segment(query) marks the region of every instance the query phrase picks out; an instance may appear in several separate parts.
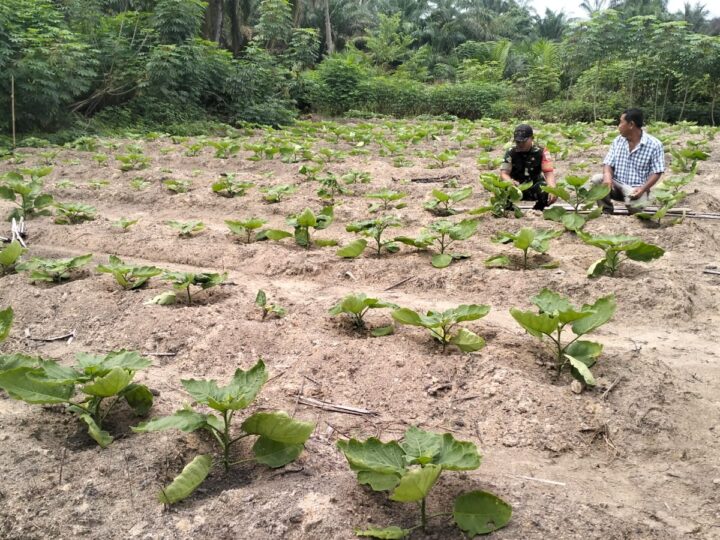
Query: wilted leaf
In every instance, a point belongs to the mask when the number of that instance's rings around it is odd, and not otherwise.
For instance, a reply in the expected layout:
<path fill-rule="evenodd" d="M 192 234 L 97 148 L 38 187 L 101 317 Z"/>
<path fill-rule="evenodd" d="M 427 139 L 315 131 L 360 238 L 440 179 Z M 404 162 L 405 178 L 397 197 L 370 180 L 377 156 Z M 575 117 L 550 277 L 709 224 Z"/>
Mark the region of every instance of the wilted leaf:
<path fill-rule="evenodd" d="M 212 458 L 208 455 L 199 455 L 194 458 L 173 481 L 158 494 L 158 498 L 161 503 L 168 504 L 173 504 L 187 498 L 205 479 L 211 470 L 212 464 Z"/>
<path fill-rule="evenodd" d="M 456 524 L 471 537 L 482 534 L 488 534 L 507 525 L 512 515 L 512 509 L 510 505 L 495 495 L 482 491 L 472 491 L 456 498 L 453 510 L 453 516 Z"/>
<path fill-rule="evenodd" d="M 425 498 L 436 482 L 442 470 L 442 467 L 430 464 L 423 467 L 406 472 L 401 478 L 390 497 L 391 500 L 402 502 L 415 502 Z"/>

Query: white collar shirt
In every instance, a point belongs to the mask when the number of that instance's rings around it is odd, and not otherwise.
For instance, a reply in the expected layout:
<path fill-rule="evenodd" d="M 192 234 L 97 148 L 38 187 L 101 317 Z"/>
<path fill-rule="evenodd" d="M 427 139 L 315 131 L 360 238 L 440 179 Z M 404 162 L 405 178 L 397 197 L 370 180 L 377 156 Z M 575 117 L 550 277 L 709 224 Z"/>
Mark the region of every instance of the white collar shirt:
<path fill-rule="evenodd" d="M 603 164 L 613 167 L 613 180 L 618 183 L 633 187 L 643 186 L 651 174 L 665 172 L 665 163 L 663 147 L 659 140 L 643 131 L 640 141 L 634 149 L 630 151 L 628 140 L 621 136 L 615 138 L 605 158 Z"/>

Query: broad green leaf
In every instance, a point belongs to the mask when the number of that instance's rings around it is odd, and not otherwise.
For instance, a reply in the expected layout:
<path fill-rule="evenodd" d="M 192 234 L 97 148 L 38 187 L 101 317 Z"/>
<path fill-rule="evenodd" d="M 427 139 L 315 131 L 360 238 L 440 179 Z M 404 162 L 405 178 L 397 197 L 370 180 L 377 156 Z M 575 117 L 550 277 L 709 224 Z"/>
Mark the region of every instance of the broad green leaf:
<path fill-rule="evenodd" d="M 464 304 L 446 311 L 443 315 L 447 315 L 457 322 L 464 322 L 477 320 L 487 315 L 490 310 L 490 306 L 486 305 L 470 304 L 471 305 Z"/>
<path fill-rule="evenodd" d="M 170 429 L 177 429 L 186 432 L 191 432 L 206 426 L 208 422 L 208 416 L 194 411 L 190 409 L 180 409 L 172 415 L 156 418 L 131 428 L 135 432 L 147 432 L 160 431 Z"/>
<path fill-rule="evenodd" d="M 450 237 L 454 240 L 465 240 L 472 236 L 476 232 L 478 223 L 477 220 L 463 220 L 453 227 L 450 232 Z"/>
<path fill-rule="evenodd" d="M 544 210 L 543 215 L 544 219 L 545 219 L 561 223 L 564 216 L 568 213 L 567 210 L 562 207 L 558 206 L 559 207 L 552 207 Z"/>
<path fill-rule="evenodd" d="M 56 404 L 68 402 L 74 393 L 74 385 L 61 383 L 43 378 L 43 371 L 24 367 L 21 367 L 0 372 L 0 388 L 4 389 L 11 397 L 33 404 Z"/>
<path fill-rule="evenodd" d="M 572 343 L 564 349 L 563 353 L 572 357 L 584 363 L 587 367 L 591 367 L 595 364 L 596 360 L 600 355 L 603 349 L 603 345 L 595 342 L 579 340 Z"/>
<path fill-rule="evenodd" d="M 217 401 L 223 401 L 224 397 L 215 380 L 202 380 L 190 379 L 188 380 L 181 380 L 181 383 L 187 392 L 199 403 L 208 405 L 211 399 Z"/>
<path fill-rule="evenodd" d="M 512 515 L 512 509 L 510 505 L 498 497 L 490 493 L 482 491 L 473 491 L 461 495 L 455 499 L 453 514 L 455 522 L 459 528 L 467 533 L 470 538 L 478 535 L 491 533 L 507 525 Z"/>
<path fill-rule="evenodd" d="M 406 454 L 405 458 L 409 464 L 416 463 L 422 465 L 432 463 L 434 458 L 440 451 L 442 444 L 442 436 L 439 434 L 425 431 L 413 426 L 407 429 L 400 446 Z"/>
<path fill-rule="evenodd" d="M 255 304 L 261 307 L 265 307 L 267 304 L 267 297 L 265 292 L 261 289 L 259 289 L 257 295 L 256 294 Z"/>
<path fill-rule="evenodd" d="M 228 392 L 233 398 L 238 408 L 245 408 L 253 401 L 262 387 L 268 379 L 268 375 L 263 361 L 260 358 L 257 363 L 246 372 L 241 369 L 237 369 L 230 384 L 226 388 Z"/>
<path fill-rule="evenodd" d="M 171 305 L 176 303 L 177 297 L 175 291 L 167 291 L 160 294 L 145 302 L 145 304 Z"/>
<path fill-rule="evenodd" d="M 210 472 L 212 465 L 212 459 L 210 455 L 199 455 L 194 458 L 173 481 L 158 494 L 158 498 L 161 503 L 168 504 L 173 504 L 186 498 L 203 482 Z"/>
<path fill-rule="evenodd" d="M 443 202 L 447 202 L 450 200 L 450 196 L 446 193 L 442 191 L 437 189 L 433 189 L 432 194 L 438 201 Z"/>
<path fill-rule="evenodd" d="M 136 351 L 123 350 L 117 351 L 113 351 L 105 355 L 87 355 L 79 352 L 76 356 L 79 365 L 87 372 L 93 371 L 91 368 L 96 368 L 94 371 L 103 371 L 107 372 L 117 367 L 132 371 L 135 371 L 149 367 L 152 363 L 152 361 L 142 356 Z"/>
<path fill-rule="evenodd" d="M 375 491 L 388 491 L 396 487 L 400 480 L 400 474 L 392 473 L 387 474 L 371 471 L 358 471 L 357 476 L 358 482 L 363 485 L 368 485 Z"/>
<path fill-rule="evenodd" d="M 299 421 L 292 418 L 282 411 L 276 411 L 274 412 L 259 412 L 252 415 L 245 420 L 241 425 L 241 429 L 247 433 L 261 436 L 277 442 L 288 444 L 302 444 L 310 437 L 315 426 L 313 423 Z"/>
<path fill-rule="evenodd" d="M 81 414 L 80 417 L 88 426 L 88 433 L 103 449 L 112 444 L 113 438 L 108 432 L 101 429 L 90 414 Z"/>
<path fill-rule="evenodd" d="M 445 268 L 450 265 L 453 260 L 452 256 L 448 254 L 437 254 L 432 257 L 431 262 L 432 266 L 436 268 Z"/>
<path fill-rule="evenodd" d="M 482 349 L 485 345 L 485 340 L 474 333 L 464 328 L 460 328 L 457 333 L 448 342 L 458 347 L 462 352 L 474 352 Z"/>
<path fill-rule="evenodd" d="M 371 336 L 376 337 L 383 337 L 394 334 L 394 327 L 391 325 L 384 326 L 375 328 L 370 332 Z"/>
<path fill-rule="evenodd" d="M 280 230 L 270 229 L 265 231 L 264 232 L 264 237 L 274 241 L 278 241 L 293 236 L 293 234 L 286 231 Z M 260 233 L 257 238 L 260 239 Z"/>
<path fill-rule="evenodd" d="M 88 394 L 99 397 L 108 397 L 116 395 L 126 388 L 132 379 L 132 374 L 128 371 L 119 367 L 114 367 L 107 375 L 97 378 L 91 383 L 84 386 L 81 390 Z"/>
<path fill-rule="evenodd" d="M 568 299 L 544 287 L 538 294 L 531 299 L 532 303 L 536 305 L 540 310 L 542 312 L 554 316 L 558 316 L 561 312 L 574 311 L 573 307 L 568 300 Z"/>
<path fill-rule="evenodd" d="M 0 355 L 0 372 L 18 368 L 22 368 L 37 369 L 40 365 L 42 361 L 39 357 L 34 357 L 18 353 L 14 353 L 9 355 Z"/>
<path fill-rule="evenodd" d="M 7 337 L 10 331 L 13 322 L 14 316 L 14 312 L 12 306 L 0 311 L 0 342 L 4 341 Z"/>
<path fill-rule="evenodd" d="M 661 257 L 666 252 L 661 248 L 652 244 L 648 244 L 643 242 L 636 248 L 626 251 L 627 257 L 632 260 L 644 262 L 650 261 Z"/>
<path fill-rule="evenodd" d="M 145 385 L 131 384 L 121 393 L 127 403 L 133 410 L 136 415 L 143 416 L 149 412 L 153 404 L 153 396 L 149 389 Z"/>
<path fill-rule="evenodd" d="M 22 247 L 19 242 L 13 241 L 4 249 L 0 250 L 0 267 L 9 267 L 13 265 L 22 254 L 25 251 Z"/>
<path fill-rule="evenodd" d="M 363 530 L 354 530 L 357 537 L 368 537 L 385 540 L 400 540 L 409 536 L 412 531 L 411 529 L 403 529 L 397 526 L 392 526 L 385 528 L 376 528 L 371 526 L 370 528 Z"/>
<path fill-rule="evenodd" d="M 549 335 L 556 331 L 559 321 L 546 314 L 535 314 L 531 312 L 525 312 L 515 308 L 511 308 L 510 312 L 513 317 L 527 332 L 536 337 L 540 338 L 544 335 Z"/>
<path fill-rule="evenodd" d="M 566 359 L 568 360 L 571 366 L 571 373 L 573 377 L 583 382 L 588 386 L 595 386 L 596 382 L 588 366 L 581 361 L 567 354 L 565 354 Z"/>
<path fill-rule="evenodd" d="M 590 188 L 585 195 L 585 200 L 590 201 L 596 201 L 605 197 L 610 193 L 611 187 L 604 184 L 597 184 Z M 600 208 L 601 212 L 603 210 Z"/>
<path fill-rule="evenodd" d="M 403 324 L 411 325 L 416 326 L 424 326 L 420 315 L 416 312 L 407 308 L 402 308 L 392 312 L 393 319 Z"/>
<path fill-rule="evenodd" d="M 334 239 L 315 239 L 314 242 L 316 246 L 321 247 L 335 247 L 339 245 L 339 244 L 338 240 Z"/>
<path fill-rule="evenodd" d="M 405 473 L 391 495 L 389 499 L 400 502 L 412 502 L 419 501 L 425 498 L 436 482 L 443 469 L 439 466 L 430 464 L 420 468 L 411 470 Z"/>
<path fill-rule="evenodd" d="M 383 443 L 376 438 L 372 437 L 363 442 L 353 439 L 346 441 L 338 441 L 337 446 L 343 453 L 354 471 L 368 471 L 381 473 L 403 475 L 406 469 L 405 453 L 395 440 L 388 443 Z"/>
<path fill-rule="evenodd" d="M 516 248 L 526 251 L 532 245 L 535 238 L 535 230 L 528 228 L 522 228 L 515 237 L 513 244 Z"/>
<path fill-rule="evenodd" d="M 256 461 L 272 468 L 276 468 L 284 466 L 298 458 L 304 448 L 303 443 L 290 444 L 273 440 L 266 437 L 260 436 L 255 443 L 252 448 Z"/>
<path fill-rule="evenodd" d="M 359 256 L 365 249 L 367 245 L 367 240 L 363 239 L 358 239 L 351 242 L 346 246 L 340 249 L 336 253 L 337 255 L 344 258 L 354 258 Z"/>
<path fill-rule="evenodd" d="M 297 222 L 299 226 L 304 227 L 315 227 L 317 223 L 317 219 L 314 213 L 309 208 L 305 208 L 303 212 L 297 216 Z"/>
<path fill-rule="evenodd" d="M 433 464 L 440 466 L 444 469 L 457 471 L 462 470 L 472 470 L 477 469 L 480 465 L 480 456 L 474 443 L 467 441 L 457 441 L 449 432 L 441 435 L 441 442 L 439 451 L 433 460 Z"/>
<path fill-rule="evenodd" d="M 490 257 L 484 261 L 484 265 L 489 268 L 497 268 L 506 267 L 510 265 L 511 263 L 510 259 L 505 255 L 496 255 Z"/>
<path fill-rule="evenodd" d="M 60 365 L 59 363 L 53 360 L 43 360 L 38 358 L 35 365 L 43 369 L 46 379 L 55 382 L 65 384 L 76 384 L 81 378 L 83 381 L 87 380 L 83 374 L 72 368 Z"/>
<path fill-rule="evenodd" d="M 592 277 L 597 277 L 605 273 L 607 266 L 607 261 L 605 257 L 599 259 L 590 265 L 587 271 L 587 276 Z"/>
<path fill-rule="evenodd" d="M 586 222 L 586 218 L 582 215 L 574 213 L 567 213 L 562 217 L 561 221 L 565 228 L 572 231 L 576 231 L 582 229 Z"/>
<path fill-rule="evenodd" d="M 591 315 L 578 320 L 573 324 L 572 329 L 576 335 L 583 335 L 595 329 L 609 321 L 615 313 L 616 307 L 615 298 L 613 294 L 599 298 L 593 305 L 583 305 L 582 310 L 584 312 L 591 311 Z"/>

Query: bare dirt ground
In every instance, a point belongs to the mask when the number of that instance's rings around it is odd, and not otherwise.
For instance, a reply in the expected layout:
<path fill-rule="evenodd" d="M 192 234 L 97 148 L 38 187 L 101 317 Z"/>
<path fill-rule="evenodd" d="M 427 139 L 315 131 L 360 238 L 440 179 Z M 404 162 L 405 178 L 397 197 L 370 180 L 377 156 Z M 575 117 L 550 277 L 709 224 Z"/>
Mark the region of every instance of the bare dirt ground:
<path fill-rule="evenodd" d="M 318 425 L 299 460 L 278 471 L 250 464 L 236 466 L 227 475 L 218 468 L 192 497 L 166 511 L 155 495 L 197 453 L 215 451 L 208 436 L 170 431 L 157 434 L 134 434 L 127 428 L 137 421 L 128 414 L 117 414 L 108 427 L 117 440 L 104 451 L 91 441 L 77 419 L 61 408 L 32 406 L 0 396 L 0 538 L 295 539 L 349 539 L 365 525 L 415 524 L 417 507 L 394 502 L 359 485 L 334 442 L 347 437 L 399 438 L 409 425 L 452 433 L 456 438 L 476 442 L 484 458 L 481 468 L 467 473 L 446 472 L 429 498 L 429 512 L 448 510 L 457 494 L 479 488 L 496 493 L 514 506 L 513 520 L 494 537 L 508 539 L 631 539 L 720 538 L 720 276 L 701 273 L 708 264 L 720 265 L 720 220 L 687 219 L 674 227 L 652 228 L 630 217 L 604 216 L 588 224 L 588 231 L 635 234 L 666 249 L 665 257 L 648 264 L 626 262 L 618 276 L 588 280 L 584 271 L 601 253 L 568 233 L 552 243 L 548 255 L 561 263 L 558 269 L 522 271 L 484 268 L 484 258 L 508 250 L 489 241 L 494 232 L 527 226 L 557 227 L 530 210 L 522 221 L 481 216 L 478 234 L 461 245 L 472 257 L 439 271 L 430 265 L 429 255 L 404 246 L 398 254 L 343 260 L 330 248 L 301 249 L 290 241 L 244 244 L 229 236 L 224 219 L 267 217 L 270 227 L 285 228 L 284 217 L 305 207 L 320 209 L 316 183 L 303 181 L 296 164 L 247 160 L 247 150 L 228 160 L 214 158 L 210 147 L 195 157 L 184 156 L 185 148 L 164 137 L 155 141 L 113 141 L 121 145 L 140 144 L 152 161 L 148 169 L 122 173 L 113 157 L 103 166 L 90 159 L 92 153 L 62 149 L 46 184 L 56 199 L 96 205 L 99 218 L 77 226 L 57 225 L 49 216 L 29 221 L 30 256 L 63 257 L 93 252 L 93 265 L 69 282 L 54 286 L 32 284 L 24 274 L 0 277 L 0 307 L 13 306 L 17 319 L 2 352 L 21 351 L 72 363 L 75 353 L 127 349 L 175 354 L 154 357 L 154 365 L 137 376 L 157 394 L 151 416 L 169 414 L 190 400 L 180 386 L 180 378 L 215 378 L 226 382 L 238 366 L 247 369 L 262 355 L 272 376 L 255 405 L 260 408 L 283 409 Z M 615 292 L 617 315 L 593 335 L 606 348 L 594 371 L 599 385 L 578 395 L 571 391 L 569 374 L 556 380 L 548 347 L 523 331 L 508 313 L 511 307 L 531 309 L 530 298 L 545 286 L 568 296 L 578 305 Z M 396 168 L 371 145 L 371 154 L 328 164 L 330 172 L 369 171 L 373 182 L 350 186 L 357 195 L 340 197 L 333 225 L 317 235 L 346 243 L 354 238 L 343 226 L 367 215 L 365 194 L 385 187 L 409 192 L 400 234 L 413 234 L 434 218 L 421 207 L 430 190 L 442 183 L 416 183 L 413 178 L 455 175 L 460 186 L 473 185 L 475 194 L 460 207 L 479 207 L 488 197 L 477 181 L 476 149 L 463 149 L 451 167 L 428 170 L 429 160 L 408 154 L 412 167 Z M 476 302 L 493 306 L 489 316 L 467 326 L 488 341 L 478 353 L 443 352 L 422 330 L 399 326 L 391 337 L 371 338 L 327 313 L 336 301 L 350 292 L 363 292 L 419 311 Z M 93 271 L 112 254 L 132 262 L 170 269 L 229 272 L 228 284 L 198 294 L 194 305 L 158 306 L 144 303 L 169 287 L 155 278 L 141 291 L 122 291 L 108 275 Z M 720 211 L 720 143 L 715 139 L 710 160 L 701 163 L 684 206 L 707 211 Z M 209 186 L 224 172 L 235 172 L 257 183 L 245 196 L 227 200 L 212 193 Z M 297 403 L 299 395 L 376 411 L 372 417 L 326 412 Z M 262 321 L 253 299 L 260 288 L 288 311 L 287 317 Z M 263 203 L 258 187 L 281 183 L 297 184 L 298 192 L 277 204 Z M 202 219 L 208 229 L 184 240 L 164 223 L 170 219 Z M 415 538 L 461 539 L 460 531 L 439 519 Z M 579 160 L 596 163 L 606 149 L 600 145 L 556 164 L 561 175 Z M 191 192 L 173 195 L 161 185 L 163 178 L 191 178 Z M 25 331 L 33 337 L 57 336 L 76 329 L 73 343 L 31 341 Z M 371 327 L 390 323 L 389 310 L 378 310 L 368 316 Z M 122 216 L 141 220 L 126 233 L 110 225 Z M 40 149 L 23 149 L 27 166 L 41 164 Z M 142 192 L 128 186 L 137 176 L 150 183 Z M 442 138 L 417 148 L 442 148 L 453 144 Z M 108 186 L 92 190 L 90 180 L 109 180 Z M 19 166 L 2 162 L 0 173 Z"/>

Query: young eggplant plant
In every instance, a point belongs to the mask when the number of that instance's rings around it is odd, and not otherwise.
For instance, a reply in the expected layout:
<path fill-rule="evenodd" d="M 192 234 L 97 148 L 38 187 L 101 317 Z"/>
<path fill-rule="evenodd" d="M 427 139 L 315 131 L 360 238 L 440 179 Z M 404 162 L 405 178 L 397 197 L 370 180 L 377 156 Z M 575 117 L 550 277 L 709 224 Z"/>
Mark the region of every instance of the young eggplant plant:
<path fill-rule="evenodd" d="M 595 236 L 580 232 L 579 236 L 586 244 L 600 248 L 605 252 L 605 256 L 595 262 L 588 268 L 587 275 L 594 278 L 606 273 L 614 277 L 623 259 L 622 255 L 631 260 L 642 262 L 648 262 L 659 258 L 664 254 L 664 250 L 658 246 L 646 243 L 637 237 L 621 235 L 599 235 Z"/>
<path fill-rule="evenodd" d="M 278 318 L 282 318 L 286 313 L 286 309 L 277 304 L 270 303 L 264 290 L 259 289 L 255 299 L 255 304 L 262 310 L 262 320 L 266 319 L 268 315 L 273 315 Z"/>
<path fill-rule="evenodd" d="M 392 240 L 383 240 L 382 236 L 387 228 L 401 226 L 401 222 L 398 218 L 391 216 L 384 216 L 379 218 L 354 222 L 346 226 L 346 231 L 355 233 L 368 238 L 371 238 L 376 242 L 374 247 L 376 255 L 381 255 L 383 249 L 389 253 L 394 253 L 399 250 L 399 246 Z M 365 249 L 368 241 L 362 238 L 352 242 L 346 246 L 337 251 L 337 255 L 344 258 L 354 258 L 359 256 Z"/>
<path fill-rule="evenodd" d="M 22 247 L 18 241 L 14 240 L 6 247 L 0 250 L 0 276 L 12 273 L 16 270 L 16 264 L 26 249 Z"/>
<path fill-rule="evenodd" d="M 4 199 L 14 203 L 18 206 L 8 215 L 8 220 L 24 218 L 29 219 L 36 216 L 50 215 L 50 208 L 53 203 L 53 196 L 42 192 L 44 182 L 43 178 L 52 172 L 52 166 L 39 169 L 25 169 L 6 173 L 0 181 L 0 199 Z M 23 175 L 30 176 L 27 181 Z"/>
<path fill-rule="evenodd" d="M 474 443 L 467 441 L 457 441 L 449 432 L 444 434 L 425 431 L 411 426 L 405 433 L 402 440 L 385 443 L 374 437 L 362 441 L 352 438 L 347 441 L 338 441 L 337 446 L 344 455 L 350 467 L 357 475 L 357 479 L 360 484 L 369 486 L 373 491 L 391 492 L 390 497 L 393 501 L 419 504 L 420 520 L 418 524 L 409 528 L 394 526 L 384 528 L 372 527 L 365 530 L 355 530 L 358 536 L 385 539 L 401 539 L 410 536 L 413 531 L 420 529 L 426 532 L 429 520 L 452 515 L 455 525 L 471 538 L 481 534 L 488 534 L 506 526 L 511 519 L 512 509 L 508 503 L 493 494 L 479 490 L 462 494 L 455 499 L 453 512 L 427 513 L 427 498 L 443 471 L 465 471 L 478 469 L 480 465 L 480 456 Z"/>
<path fill-rule="evenodd" d="M 407 206 L 405 203 L 393 204 L 408 195 L 404 192 L 398 192 L 393 190 L 383 189 L 382 191 L 366 195 L 367 198 L 372 199 L 376 199 L 380 201 L 379 203 L 374 203 L 369 206 L 369 213 L 376 213 L 378 210 L 387 211 L 391 209 L 400 209 Z"/>
<path fill-rule="evenodd" d="M 126 232 L 133 226 L 138 223 L 139 219 L 135 219 L 133 220 L 125 217 L 121 217 L 120 219 L 112 223 L 113 226 L 119 228 L 124 232 Z"/>
<path fill-rule="evenodd" d="M 569 210 L 559 206 L 554 207 L 543 210 L 543 218 L 560 223 L 568 230 L 577 232 L 583 229 L 587 221 L 599 217 L 602 213 L 602 208 L 595 204 L 609 194 L 610 188 L 604 184 L 598 184 L 586 188 L 589 176 L 574 176 L 570 175 L 558 182 L 557 186 L 543 186 L 542 190 L 557 197 L 571 206 L 573 208 Z M 587 214 L 580 213 L 590 210 Z"/>
<path fill-rule="evenodd" d="M 134 290 L 139 288 L 146 284 L 149 279 L 162 273 L 162 269 L 150 266 L 141 266 L 143 267 L 133 266 L 125 263 L 118 257 L 110 254 L 108 265 L 98 265 L 96 270 L 101 273 L 107 273 L 112 274 L 116 281 L 123 289 L 130 290 Z"/>
<path fill-rule="evenodd" d="M 463 352 L 473 352 L 479 350 L 485 346 L 485 340 L 479 336 L 463 327 L 458 328 L 455 332 L 457 326 L 461 323 L 480 319 L 489 313 L 491 306 L 485 305 L 470 304 L 460 306 L 440 312 L 431 310 L 425 315 L 407 308 L 396 309 L 392 314 L 393 319 L 402 324 L 422 327 L 429 330 L 433 338 L 441 343 L 443 353 L 449 345 L 455 345 Z"/>
<path fill-rule="evenodd" d="M 580 310 L 571 304 L 568 299 L 544 287 L 540 293 L 530 300 L 539 308 L 539 313 L 512 308 L 510 312 L 513 317 L 529 334 L 542 340 L 545 335 L 552 340 L 557 372 L 559 376 L 565 366 L 569 366 L 573 377 L 588 386 L 595 386 L 595 380 L 589 368 L 595 364 L 603 349 L 602 343 L 580 340 L 581 337 L 609 321 L 615 313 L 616 307 L 614 294 L 600 298 L 592 304 L 584 304 Z M 562 334 L 568 324 L 576 336 L 568 342 L 564 343 Z"/>
<path fill-rule="evenodd" d="M 336 196 L 341 195 L 352 195 L 351 191 L 342 185 L 334 174 L 328 173 L 326 176 L 318 179 L 321 188 L 317 191 L 317 195 L 327 203 L 334 206 Z"/>
<path fill-rule="evenodd" d="M 132 382 L 135 372 L 151 365 L 151 361 L 134 352 L 122 350 L 103 355 L 77 354 L 77 366 L 66 367 L 53 360 L 47 360 L 18 354 L 0 357 L 0 385 L 11 397 L 28 403 L 41 405 L 64 404 L 88 425 L 88 434 L 104 449 L 113 441 L 113 437 L 103 429 L 103 423 L 116 405 L 122 400 L 139 416 L 147 414 L 153 403 L 153 395 L 147 387 Z M 81 399 L 73 400 L 78 391 L 82 394 Z"/>
<path fill-rule="evenodd" d="M 294 186 L 288 185 L 283 184 L 270 187 L 262 188 L 259 190 L 264 194 L 263 198 L 265 202 L 272 203 L 279 203 L 282 199 L 291 194 L 295 192 L 298 189 Z"/>
<path fill-rule="evenodd" d="M 468 258 L 470 255 L 462 254 L 452 254 L 446 253 L 447 249 L 455 242 L 465 240 L 474 235 L 477 229 L 477 220 L 463 220 L 456 224 L 447 220 L 440 220 L 433 223 L 416 238 L 407 237 L 403 236 L 395 238 L 395 241 L 410 245 L 419 249 L 426 249 L 435 243 L 437 244 L 439 253 L 434 255 L 431 260 L 431 264 L 436 268 L 444 268 L 448 266 L 455 260 Z"/>
<path fill-rule="evenodd" d="M 92 258 L 92 253 L 86 255 L 64 259 L 48 259 L 34 258 L 16 265 L 16 271 L 28 272 L 30 280 L 37 281 L 42 281 L 58 283 L 70 279 L 72 272 L 88 264 Z"/>
<path fill-rule="evenodd" d="M 188 238 L 197 233 L 203 231 L 205 227 L 204 223 L 198 220 L 193 220 L 186 222 L 182 222 L 173 220 L 165 223 L 172 228 L 178 231 L 178 236 L 184 238 Z"/>
<path fill-rule="evenodd" d="M 55 223 L 60 224 L 78 224 L 87 221 L 91 221 L 95 219 L 96 215 L 96 208 L 87 204 L 77 203 L 55 203 L 56 213 Z"/>
<path fill-rule="evenodd" d="M 532 250 L 542 254 L 546 253 L 549 248 L 550 241 L 555 238 L 562 236 L 563 231 L 546 230 L 537 230 L 530 228 L 522 228 L 517 233 L 501 232 L 491 239 L 493 243 L 506 244 L 512 243 L 513 246 L 521 250 L 523 254 L 522 269 L 525 270 L 528 268 L 528 251 Z M 485 260 L 485 266 L 490 267 L 505 267 L 511 264 L 510 259 L 504 255 L 496 255 Z"/>
<path fill-rule="evenodd" d="M 253 217 L 247 220 L 226 220 L 225 223 L 232 234 L 242 237 L 244 236 L 245 242 L 248 244 L 257 239 L 258 230 L 268 221 L 260 218 Z"/>
<path fill-rule="evenodd" d="M 636 217 L 660 225 L 670 210 L 687 197 L 688 193 L 681 189 L 693 180 L 695 173 L 691 172 L 676 178 L 667 178 L 656 186 L 653 190 L 653 198 L 652 202 L 660 207 L 653 213 L 643 211 L 635 214 Z M 684 215 L 680 217 L 672 219 L 667 222 L 671 225 L 674 225 L 683 221 Z"/>
<path fill-rule="evenodd" d="M 187 298 L 188 305 L 192 305 L 191 287 L 194 286 L 204 290 L 214 287 L 224 282 L 227 277 L 227 273 L 220 274 L 216 273 L 196 273 L 174 272 L 165 272 L 160 279 L 170 282 L 175 290 L 179 292 L 185 291 Z M 157 296 L 146 303 L 165 305 L 174 304 L 177 300 L 176 295 L 174 291 L 168 291 Z"/>
<path fill-rule="evenodd" d="M 299 214 L 289 216 L 286 222 L 294 228 L 294 234 L 282 230 L 272 229 L 264 230 L 256 236 L 258 240 L 264 239 L 279 240 L 293 236 L 297 245 L 304 247 L 308 249 L 313 243 L 310 232 L 311 229 L 318 230 L 324 230 L 332 224 L 334 217 L 334 211 L 332 206 L 325 207 L 317 214 L 308 208 Z M 336 241 L 316 241 L 315 243 L 319 245 L 335 245 Z"/>
<path fill-rule="evenodd" d="M 480 181 L 483 187 L 491 194 L 489 206 L 480 207 L 474 210 L 469 211 L 468 213 L 474 215 L 490 212 L 495 217 L 499 218 L 507 216 L 508 212 L 512 212 L 515 218 L 521 218 L 523 215 L 522 210 L 515 204 L 522 199 L 523 191 L 531 187 L 532 183 L 529 182 L 518 185 L 511 181 L 503 181 L 497 174 L 491 173 L 482 173 L 480 176 Z"/>
<path fill-rule="evenodd" d="M 180 382 L 196 403 L 217 412 L 206 413 L 190 407 L 177 410 L 173 415 L 153 419 L 134 427 L 133 431 L 142 433 L 172 429 L 190 432 L 202 429 L 208 431 L 218 443 L 222 452 L 222 463 L 226 473 L 233 465 L 254 460 L 273 468 L 282 467 L 298 458 L 315 427 L 313 423 L 295 420 L 282 411 L 257 412 L 247 417 L 241 424 L 239 435 L 231 430 L 235 414 L 249 407 L 268 379 L 265 365 L 261 358 L 253 367 L 246 371 L 238 368 L 227 386 L 219 386 L 217 381 L 189 379 Z M 184 471 L 173 483 L 176 487 L 169 493 L 167 489 L 158 495 L 161 502 L 169 505 L 188 496 L 205 478 L 210 470 L 211 460 L 207 456 L 188 472 Z M 252 448 L 253 458 L 232 461 L 231 451 L 236 442 L 250 436 L 258 436 Z M 184 485 L 187 489 L 175 489 Z"/>
<path fill-rule="evenodd" d="M 223 173 L 220 180 L 211 185 L 212 192 L 224 197 L 232 198 L 238 196 L 244 196 L 247 190 L 254 186 L 254 183 L 240 180 L 235 177 L 236 175 L 229 173 Z"/>
<path fill-rule="evenodd" d="M 400 309 L 398 305 L 375 298 L 370 298 L 364 293 L 351 294 L 343 298 L 334 306 L 329 310 L 330 316 L 337 316 L 343 314 L 348 315 L 357 329 L 365 329 L 365 322 L 364 318 L 369 310 L 374 309 L 390 308 L 395 310 Z M 373 335 L 377 337 L 387 335 L 392 332 L 392 326 L 386 326 L 373 330 Z"/>
<path fill-rule="evenodd" d="M 433 198 L 424 204 L 424 208 L 428 210 L 435 215 L 440 216 L 448 216 L 457 214 L 459 212 L 452 205 L 468 198 L 472 195 L 472 187 L 470 186 L 451 192 L 447 192 L 436 189 L 432 190 L 431 194 Z"/>
<path fill-rule="evenodd" d="M 9 334 L 14 318 L 14 312 L 11 306 L 5 309 L 0 311 L 0 342 L 2 342 L 6 339 Z M 3 369 L 4 361 L 0 360 L 0 370 Z"/>

